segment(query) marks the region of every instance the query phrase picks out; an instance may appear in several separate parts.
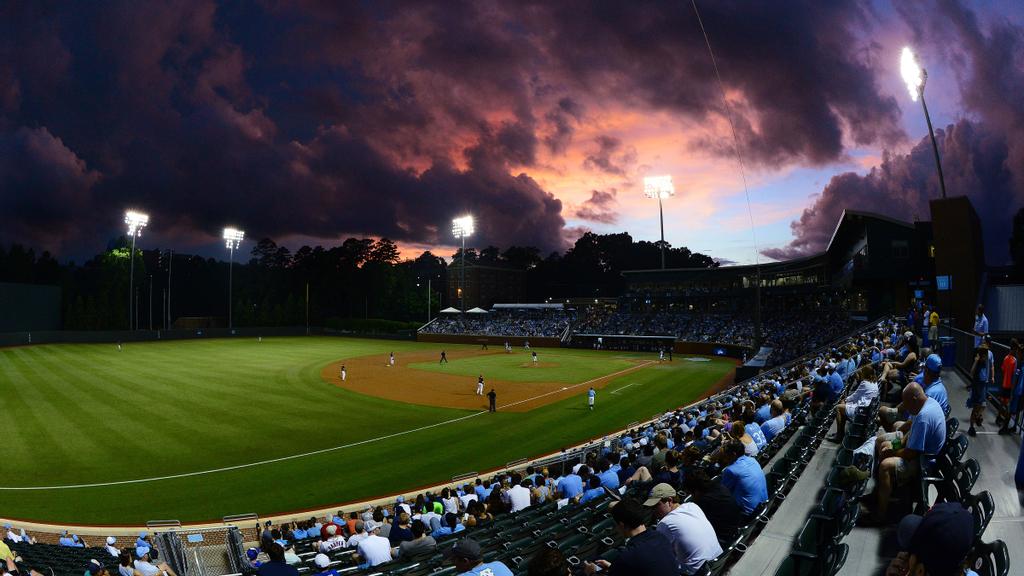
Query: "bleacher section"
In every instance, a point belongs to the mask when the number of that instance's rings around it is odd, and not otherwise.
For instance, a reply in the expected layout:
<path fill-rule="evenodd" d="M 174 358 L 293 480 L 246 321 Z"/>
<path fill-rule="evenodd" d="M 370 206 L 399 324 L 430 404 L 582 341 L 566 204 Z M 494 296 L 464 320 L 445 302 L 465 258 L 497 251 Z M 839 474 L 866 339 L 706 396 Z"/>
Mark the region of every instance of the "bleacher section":
<path fill-rule="evenodd" d="M 841 446 L 822 441 L 834 426 L 834 410 L 838 397 L 811 413 L 811 398 L 805 391 L 787 396 L 793 404 L 790 423 L 759 451 L 756 458 L 765 473 L 769 498 L 750 513 L 735 534 L 719 538 L 723 553 L 703 566 L 700 576 L 717 576 L 722 574 L 794 576 L 860 574 L 880 574 L 895 551 L 879 544 L 885 533 L 890 540 L 892 529 L 858 528 L 859 503 L 870 487 L 870 481 L 843 474 L 847 466 L 861 464 L 854 450 L 875 434 L 880 401 L 860 408 L 850 422 Z M 497 514 L 491 519 L 452 535 L 437 538 L 437 548 L 424 555 L 360 569 L 352 547 L 329 552 L 330 569 L 341 575 L 445 575 L 457 573 L 440 552 L 459 539 L 472 538 L 480 544 L 485 562 L 500 560 L 518 576 L 527 574 L 527 563 L 538 550 L 553 547 L 563 552 L 577 575 L 585 562 L 601 558 L 613 562 L 624 543 L 608 511 L 616 498 L 645 498 L 653 483 L 631 485 L 580 505 L 570 501 L 538 503 L 516 513 Z M 975 516 L 975 542 L 970 558 L 980 576 L 1007 576 L 1011 554 L 1022 554 L 1020 545 L 1011 550 L 998 538 L 1021 542 L 1022 524 L 999 520 L 1017 505 L 1010 486 L 997 485 L 1001 468 L 985 468 L 989 462 L 958 430 L 957 415 L 964 416 L 962 383 L 955 373 L 947 370 L 946 381 L 955 416 L 947 422 L 947 441 L 933 468 L 922 470 L 921 481 L 897 494 L 897 506 L 920 513 L 939 500 L 964 502 Z M 828 361 L 828 347 L 692 405 L 547 461 L 531 463 L 539 470 L 546 467 L 553 479 L 567 473 L 576 465 L 591 464 L 613 451 L 642 461 L 658 432 L 678 433 L 694 424 L 766 391 L 798 390 L 809 381 L 806 369 Z M 115 562 L 103 549 L 75 549 L 40 544 L 12 546 L 28 566 L 47 574 L 81 574 L 89 558 L 102 558 L 116 571 Z M 316 574 L 325 570 L 314 565 L 317 537 L 290 542 L 300 574 Z M 717 476 L 722 470 L 707 458 L 729 434 L 708 435 L 704 461 L 691 464 Z M 834 345 L 853 345 L 859 336 L 880 326 L 876 324 Z M 847 376 L 846 393 L 860 384 Z M 692 497 L 680 488 L 678 498 L 685 503 Z M 507 477 L 502 474 L 483 483 L 500 482 Z M 888 326 L 887 332 L 900 332 L 899 326 Z"/>

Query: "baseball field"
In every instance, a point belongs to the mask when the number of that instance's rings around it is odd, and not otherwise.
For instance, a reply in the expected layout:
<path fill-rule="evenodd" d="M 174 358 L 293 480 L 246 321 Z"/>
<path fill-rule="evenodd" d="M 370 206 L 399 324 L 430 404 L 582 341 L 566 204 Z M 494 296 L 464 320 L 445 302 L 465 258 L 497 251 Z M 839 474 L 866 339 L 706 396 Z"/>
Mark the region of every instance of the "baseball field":
<path fill-rule="evenodd" d="M 121 352 L 112 344 L 41 345 L 0 349 L 0 413 L 4 431 L 0 449 L 0 516 L 56 523 L 139 524 L 153 519 L 214 520 L 226 515 L 253 512 L 263 515 L 338 505 L 447 481 L 454 475 L 497 468 L 508 462 L 548 453 L 613 431 L 694 400 L 731 377 L 735 362 L 725 359 L 684 359 L 658 363 L 656 355 L 564 349 L 539 349 L 536 364 L 527 351 L 482 350 L 474 346 L 325 337 L 203 340 L 127 344 Z M 497 395 L 497 413 L 487 413 L 487 397 L 475 394 L 480 375 Z M 595 411 L 586 407 L 586 393 L 591 385 L 598 391 Z M 440 350 L 446 350 L 449 363 L 439 364 Z"/>

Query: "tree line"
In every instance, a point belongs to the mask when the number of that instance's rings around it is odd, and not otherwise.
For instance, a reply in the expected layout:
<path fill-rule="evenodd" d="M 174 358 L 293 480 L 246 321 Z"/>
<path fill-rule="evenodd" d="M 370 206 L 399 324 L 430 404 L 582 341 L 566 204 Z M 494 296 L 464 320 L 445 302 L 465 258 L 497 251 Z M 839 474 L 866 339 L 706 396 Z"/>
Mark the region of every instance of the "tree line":
<path fill-rule="evenodd" d="M 410 322 L 427 320 L 427 279 L 431 285 L 430 306 L 432 313 L 450 304 L 447 300 L 447 260 L 426 250 L 414 259 L 401 259 L 397 245 L 387 238 L 349 238 L 334 247 L 303 246 L 294 252 L 266 237 L 252 247 L 248 260 L 233 262 L 233 318 L 235 326 L 302 325 L 308 319 L 311 325 L 333 325 L 348 319 L 376 318 Z M 545 254 L 533 246 L 466 248 L 466 263 L 497 264 L 526 270 L 526 289 L 530 302 L 576 297 L 618 296 L 624 288 L 623 270 L 660 267 L 660 243 L 633 240 L 629 233 L 599 234 L 587 232 L 565 251 Z M 81 264 L 59 262 L 53 255 L 16 244 L 0 248 L 0 281 L 57 285 L 61 287 L 64 329 L 125 329 L 128 325 L 130 241 L 123 237 L 110 242 L 108 249 Z M 155 249 L 137 249 L 134 261 L 135 299 L 139 328 L 164 328 L 168 299 L 171 321 L 184 317 L 227 317 L 229 262 L 219 259 Z M 666 245 L 667 267 L 717 267 L 710 256 Z M 451 258 L 462 259 L 461 248 Z"/>

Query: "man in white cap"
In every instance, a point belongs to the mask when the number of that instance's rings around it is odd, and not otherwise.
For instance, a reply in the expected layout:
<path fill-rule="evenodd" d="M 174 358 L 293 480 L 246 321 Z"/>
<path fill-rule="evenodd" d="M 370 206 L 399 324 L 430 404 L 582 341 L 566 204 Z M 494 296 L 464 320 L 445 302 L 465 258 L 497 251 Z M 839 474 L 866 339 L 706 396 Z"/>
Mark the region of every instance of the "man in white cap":
<path fill-rule="evenodd" d="M 328 537 L 320 542 L 318 548 L 321 553 L 325 553 L 340 549 L 345 548 L 346 544 L 345 538 L 338 532 L 338 526 L 330 524 L 327 527 L 326 533 Z"/>
<path fill-rule="evenodd" d="M 106 544 L 105 548 L 112 557 L 117 558 L 120 556 L 121 552 L 115 545 L 116 543 L 116 538 L 113 536 L 108 536 L 106 540 Z"/>
<path fill-rule="evenodd" d="M 316 576 L 337 576 L 338 572 L 333 569 L 328 569 L 331 563 L 331 559 L 326 554 L 320 553 L 314 557 L 314 562 L 318 569 Z"/>
<path fill-rule="evenodd" d="M 390 543 L 388 539 L 379 536 L 378 531 L 380 526 L 376 522 L 372 520 L 363 524 L 367 537 L 358 543 L 357 548 L 357 560 L 362 569 L 375 566 L 391 561 L 392 557 L 392 553 Z"/>

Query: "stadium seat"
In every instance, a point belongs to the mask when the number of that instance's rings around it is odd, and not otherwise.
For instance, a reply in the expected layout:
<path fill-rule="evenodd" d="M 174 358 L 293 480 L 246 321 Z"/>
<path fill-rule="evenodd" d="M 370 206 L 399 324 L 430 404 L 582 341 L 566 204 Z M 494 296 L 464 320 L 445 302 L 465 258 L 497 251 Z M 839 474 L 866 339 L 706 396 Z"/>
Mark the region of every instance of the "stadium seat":
<path fill-rule="evenodd" d="M 775 576 L 833 576 L 841 570 L 846 561 L 849 551 L 848 545 L 844 543 L 837 546 L 825 549 L 821 555 L 811 555 L 798 551 L 792 551 L 775 572 Z"/>
<path fill-rule="evenodd" d="M 995 504 L 991 495 L 988 491 L 984 491 L 970 498 L 971 501 L 969 507 L 974 518 L 975 538 L 975 542 L 980 542 L 986 528 L 994 515 L 995 508 Z"/>
<path fill-rule="evenodd" d="M 965 495 L 970 493 L 976 481 L 980 475 L 980 465 L 976 459 L 971 458 L 962 463 L 957 469 L 954 475 L 954 481 L 958 488 L 960 494 Z"/>
<path fill-rule="evenodd" d="M 968 566 L 980 576 L 1008 576 L 1010 571 L 1010 558 L 1006 544 L 999 539 L 990 543 L 979 543 L 968 556 L 969 560 Z"/>

